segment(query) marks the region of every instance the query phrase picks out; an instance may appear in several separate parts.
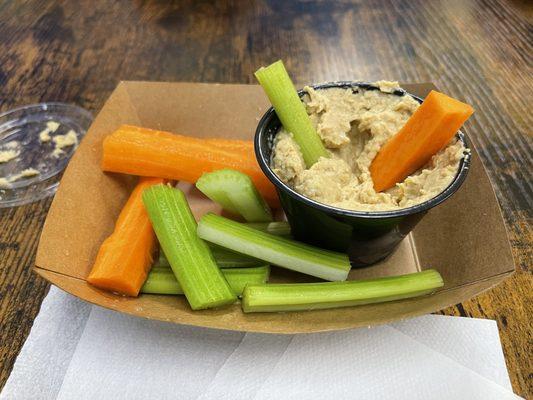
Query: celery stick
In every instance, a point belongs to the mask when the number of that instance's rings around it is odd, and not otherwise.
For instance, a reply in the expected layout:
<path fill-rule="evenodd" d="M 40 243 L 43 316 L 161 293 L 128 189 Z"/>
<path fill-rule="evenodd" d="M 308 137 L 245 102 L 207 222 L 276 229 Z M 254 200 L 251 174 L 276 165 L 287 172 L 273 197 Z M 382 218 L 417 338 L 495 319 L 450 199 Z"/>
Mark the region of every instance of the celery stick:
<path fill-rule="evenodd" d="M 210 248 L 212 253 L 219 268 L 246 268 L 264 265 L 264 261 L 259 260 L 222 247 L 212 243 L 207 243 Z M 279 236 L 290 238 L 290 225 L 285 221 L 279 221 L 275 222 L 244 223 L 246 225 L 259 230 Z M 160 250 L 158 260 L 153 264 L 153 268 L 160 266 L 164 266 L 169 267 L 170 265 L 163 251 Z"/>
<path fill-rule="evenodd" d="M 312 246 L 263 232 L 215 214 L 209 213 L 202 217 L 198 225 L 198 235 L 203 239 L 238 252 L 263 260 L 268 263 L 331 281 L 342 281 L 346 279 L 350 269 L 350 265 L 347 255 L 317 248 Z"/>
<path fill-rule="evenodd" d="M 219 268 L 246 268 L 264 265 L 264 261 L 259 260 L 219 246 L 212 243 L 208 243 L 212 253 Z M 290 238 L 290 225 L 284 221 L 278 222 L 252 223 L 244 223 L 246 225 L 262 231 L 276 235 Z M 170 265 L 162 250 L 160 250 L 159 259 L 154 264 L 153 268 L 160 266 L 165 266 L 169 267 Z"/>
<path fill-rule="evenodd" d="M 425 270 L 425 271 L 404 275 L 356 281 L 312 283 L 290 284 L 274 284 L 252 285 L 247 286 L 243 292 L 242 307 L 244 312 L 264 312 L 287 311 L 310 310 L 352 306 L 383 302 L 420 296 L 432 293 L 438 288 L 444 285 L 442 278 L 436 270 Z"/>
<path fill-rule="evenodd" d="M 246 286 L 253 284 L 263 284 L 267 282 L 270 274 L 270 266 L 264 265 L 260 267 L 250 268 L 224 269 L 223 273 L 232 289 L 238 296 L 241 296 Z"/>
<path fill-rule="evenodd" d="M 196 187 L 209 198 L 222 206 L 226 210 L 242 216 L 246 221 L 253 222 L 263 222 L 272 221 L 272 216 L 270 208 L 257 190 L 249 176 L 239 171 L 228 169 L 223 169 L 212 172 L 203 174 L 196 183 Z"/>
<path fill-rule="evenodd" d="M 159 249 L 159 257 L 153 264 L 152 268 L 161 266 L 164 267 L 170 267 L 170 265 L 162 249 Z"/>
<path fill-rule="evenodd" d="M 152 268 L 147 278 L 140 291 L 141 293 L 162 294 L 183 294 L 183 289 L 182 289 L 173 272 L 170 267 L 165 269 L 158 269 Z"/>
<path fill-rule="evenodd" d="M 265 262 L 230 250 L 211 243 L 208 243 L 216 262 L 219 267 L 223 269 L 230 268 L 244 268 L 255 267 L 260 266 L 265 264 Z"/>
<path fill-rule="evenodd" d="M 211 250 L 211 252 L 219 268 L 244 268 L 263 266 L 265 262 L 224 248 L 211 243 L 207 243 Z M 162 267 L 171 267 L 163 252 L 161 249 L 159 258 L 153 266 L 153 268 Z"/>
<path fill-rule="evenodd" d="M 275 110 L 277 115 L 285 129 L 293 134 L 294 139 L 299 146 L 306 164 L 308 168 L 318 161 L 320 157 L 329 157 L 329 154 L 325 148 L 311 121 L 301 100 L 298 95 L 282 61 L 280 60 L 267 67 L 263 67 L 255 72 L 255 76 L 267 95 Z"/>
<path fill-rule="evenodd" d="M 149 270 L 152 271 L 168 271 L 172 272 L 170 265 L 165 266 L 155 265 Z"/>
<path fill-rule="evenodd" d="M 226 269 L 222 271 L 225 278 L 233 291 L 237 296 L 241 296 L 246 285 L 253 284 L 264 284 L 269 278 L 270 268 L 267 264 L 259 267 L 239 269 Z M 151 270 L 141 290 L 142 293 L 179 295 L 183 294 L 183 290 L 170 268 L 157 267 Z"/>
<path fill-rule="evenodd" d="M 196 223 L 183 192 L 165 185 L 155 185 L 145 190 L 143 194 L 143 201 L 157 237 L 175 275 L 183 290 L 192 309 L 196 310 L 221 306 L 233 303 L 236 298 L 217 265 L 207 244 L 196 235 Z"/>
<path fill-rule="evenodd" d="M 261 222 L 257 223 L 253 223 L 249 222 L 244 224 L 255 229 L 278 236 L 289 237 L 291 236 L 291 229 L 289 223 L 285 221 L 278 221 L 274 222 L 269 222 L 263 223 Z"/>

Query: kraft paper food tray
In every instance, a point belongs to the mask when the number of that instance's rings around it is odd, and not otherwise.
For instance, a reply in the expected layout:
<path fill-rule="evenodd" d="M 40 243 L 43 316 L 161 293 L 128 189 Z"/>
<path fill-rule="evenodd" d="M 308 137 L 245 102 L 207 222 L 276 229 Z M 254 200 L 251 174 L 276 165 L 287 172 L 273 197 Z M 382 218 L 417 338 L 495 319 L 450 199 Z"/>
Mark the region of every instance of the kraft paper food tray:
<path fill-rule="evenodd" d="M 136 177 L 102 172 L 100 168 L 103 138 L 124 123 L 195 136 L 252 139 L 257 123 L 269 104 L 260 87 L 252 85 L 185 83 L 122 82 L 112 94 L 95 120 L 67 168 L 44 225 L 37 253 L 35 271 L 47 280 L 73 295 L 100 306 L 138 316 L 177 323 L 234 330 L 283 333 L 315 332 L 373 325 L 431 312 L 465 300 L 497 284 L 515 270 L 504 225 L 496 198 L 475 149 L 472 149 L 472 167 L 466 182 L 452 198 L 429 212 L 413 232 L 386 261 L 367 269 L 351 270 L 350 279 L 401 274 L 434 267 L 442 274 L 446 287 L 431 296 L 379 304 L 328 310 L 300 312 L 243 314 L 239 303 L 223 309 L 192 312 L 183 296 L 142 295 L 137 298 L 121 297 L 90 286 L 84 280 L 91 268 L 100 244 L 112 231 L 116 218 L 136 181 Z M 208 210 L 219 210 L 187 184 L 180 184 L 187 192 L 191 207 L 197 218 Z M 296 282 L 309 279 L 302 275 L 273 268 L 271 280 Z M 430 84 L 406 85 L 404 89 L 423 97 L 434 87 Z"/>

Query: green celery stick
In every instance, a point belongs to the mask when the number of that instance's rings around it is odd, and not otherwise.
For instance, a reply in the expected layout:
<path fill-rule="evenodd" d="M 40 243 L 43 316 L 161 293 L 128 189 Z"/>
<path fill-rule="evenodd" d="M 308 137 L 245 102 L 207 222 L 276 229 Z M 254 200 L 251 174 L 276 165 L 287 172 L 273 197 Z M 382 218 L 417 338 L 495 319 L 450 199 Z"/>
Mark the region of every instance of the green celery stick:
<path fill-rule="evenodd" d="M 246 268 L 264 265 L 263 261 L 226 249 L 212 243 L 208 243 L 217 264 L 221 268 Z M 259 230 L 279 236 L 290 238 L 290 225 L 284 221 L 277 222 L 244 223 L 246 225 Z M 169 267 L 170 265 L 165 256 L 163 251 L 160 251 L 158 260 L 154 264 L 153 268 L 160 266 L 165 266 Z"/>
<path fill-rule="evenodd" d="M 198 225 L 198 235 L 203 239 L 227 248 L 265 261 L 271 264 L 293 270 L 327 280 L 334 281 L 345 281 L 350 270 L 350 265 L 347 255 L 314 247 L 309 245 L 266 233 L 215 214 L 209 213 L 202 217 Z"/>
<path fill-rule="evenodd" d="M 171 295 L 178 294 L 183 294 L 183 291 L 173 272 L 170 268 L 157 267 L 152 269 L 149 273 L 140 291 L 141 293 L 158 294 L 167 294 Z"/>
<path fill-rule="evenodd" d="M 267 264 L 260 267 L 233 269 L 226 269 L 222 271 L 223 274 L 234 293 L 240 297 L 246 285 L 253 284 L 262 284 L 267 282 L 270 272 L 270 268 Z M 183 294 L 183 290 L 174 275 L 170 268 L 158 267 L 151 270 L 144 284 L 141 289 L 141 293 L 162 294 L 179 295 Z"/>
<path fill-rule="evenodd" d="M 239 296 L 241 296 L 246 286 L 252 284 L 263 284 L 267 282 L 270 274 L 270 265 L 264 265 L 260 267 L 250 268 L 224 269 L 223 273 L 234 292 Z"/>
<path fill-rule="evenodd" d="M 290 284 L 275 284 L 247 285 L 243 293 L 242 308 L 245 313 L 254 312 L 300 311 L 352 306 L 398 300 L 430 294 L 444 285 L 442 278 L 436 270 L 425 270 L 425 271 L 404 275 L 356 281 L 312 283 Z"/>
<path fill-rule="evenodd" d="M 253 222 L 263 222 L 272 221 L 272 214 L 270 208 L 257 190 L 249 176 L 239 171 L 228 169 L 223 169 L 203 174 L 197 181 L 195 186 L 209 198 L 220 205 L 226 210 L 242 216 L 246 221 Z"/>
<path fill-rule="evenodd" d="M 266 93 L 276 112 L 285 130 L 292 133 L 295 141 L 299 146 L 303 156 L 305 163 L 308 168 L 318 161 L 320 157 L 329 157 L 329 154 L 325 148 L 311 121 L 301 100 L 288 74 L 282 61 L 278 60 L 269 66 L 260 68 L 255 74 L 258 81 Z"/>
<path fill-rule="evenodd" d="M 211 250 L 211 252 L 219 268 L 243 268 L 256 267 L 264 265 L 264 261 L 259 260 L 224 248 L 211 243 L 207 243 Z M 159 258 L 153 266 L 155 268 L 160 266 L 165 267 L 171 267 L 163 251 L 161 249 Z"/>
<path fill-rule="evenodd" d="M 164 271 L 169 272 L 169 271 L 173 273 L 171 268 L 170 265 L 164 266 L 158 266 L 155 265 L 150 269 L 151 273 L 152 271 L 156 271 L 161 272 L 161 271 L 166 272 Z"/>
<path fill-rule="evenodd" d="M 236 297 L 219 269 L 208 246 L 196 233 L 196 222 L 190 209 L 185 196 L 179 189 L 175 189 L 165 185 L 155 185 L 143 191 L 143 201 L 157 237 L 164 252 L 168 259 L 173 272 L 181 286 L 190 305 L 193 310 L 217 307 L 233 303 Z"/>
<path fill-rule="evenodd" d="M 244 224 L 255 229 L 278 236 L 289 237 L 291 236 L 291 229 L 289 223 L 285 221 L 277 221 L 273 222 L 265 222 L 253 223 L 249 222 Z"/>
<path fill-rule="evenodd" d="M 244 268 L 255 267 L 260 266 L 265 264 L 265 262 L 239 253 L 219 246 L 212 243 L 208 243 L 216 262 L 219 267 L 223 269 L 230 268 Z"/>
<path fill-rule="evenodd" d="M 159 249 L 159 256 L 157 260 L 153 263 L 152 268 L 153 270 L 153 268 L 161 266 L 162 267 L 170 267 L 170 265 L 162 249 Z"/>

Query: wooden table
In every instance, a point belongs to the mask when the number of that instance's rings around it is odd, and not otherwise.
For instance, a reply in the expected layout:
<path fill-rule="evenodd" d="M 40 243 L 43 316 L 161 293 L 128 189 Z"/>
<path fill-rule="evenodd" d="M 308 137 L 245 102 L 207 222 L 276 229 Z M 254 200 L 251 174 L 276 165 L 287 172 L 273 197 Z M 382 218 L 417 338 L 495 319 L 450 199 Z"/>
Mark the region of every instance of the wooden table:
<path fill-rule="evenodd" d="M 533 202 L 532 178 L 532 44 L 531 36 L 533 7 L 525 1 L 363 1 L 308 1 L 264 0 L 206 1 L 190 0 L 158 2 L 148 1 L 0 1 L 0 112 L 22 105 L 45 101 L 59 101 L 76 103 L 96 113 L 119 80 L 156 80 L 254 83 L 253 72 L 260 66 L 282 58 L 298 82 L 387 78 L 407 82 L 434 82 L 441 90 L 475 106 L 476 114 L 467 125 L 491 178 L 504 214 L 518 272 L 503 284 L 469 301 L 444 310 L 444 314 L 488 318 L 497 321 L 514 390 L 525 398 L 532 394 L 532 336 L 531 321 L 533 298 L 531 267 L 533 258 L 531 225 Z M 30 205 L 0 211 L 0 389 L 4 384 L 48 289 L 47 283 L 31 272 L 40 231 L 51 201 L 44 200 Z"/>

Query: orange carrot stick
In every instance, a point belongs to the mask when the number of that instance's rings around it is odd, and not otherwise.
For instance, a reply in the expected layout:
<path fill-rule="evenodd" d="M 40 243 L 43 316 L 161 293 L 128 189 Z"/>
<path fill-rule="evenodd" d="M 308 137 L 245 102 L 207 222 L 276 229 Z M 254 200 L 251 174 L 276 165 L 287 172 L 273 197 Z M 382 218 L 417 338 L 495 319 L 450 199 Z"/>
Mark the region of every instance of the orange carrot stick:
<path fill-rule="evenodd" d="M 251 156 L 255 158 L 254 151 L 254 145 L 252 141 L 244 140 L 228 139 L 214 138 L 209 139 L 204 139 L 205 142 L 220 148 L 237 152 L 242 152 Z"/>
<path fill-rule="evenodd" d="M 238 170 L 250 176 L 256 187 L 270 204 L 275 207 L 280 204 L 274 187 L 262 172 L 253 154 L 253 146 L 237 141 L 230 147 L 230 140 L 224 139 L 202 139 L 165 132 L 130 126 L 123 126 L 104 139 L 102 169 L 111 172 L 117 172 L 143 176 L 153 176 L 195 183 L 203 173 L 226 168 Z"/>
<path fill-rule="evenodd" d="M 253 163 L 257 162 L 256 161 L 254 145 L 252 141 L 239 140 L 229 139 L 212 138 L 208 139 L 202 139 L 207 143 L 224 150 L 229 151 L 235 154 L 239 154 L 240 156 L 249 160 Z"/>
<path fill-rule="evenodd" d="M 157 242 L 149 219 L 142 201 L 142 192 L 150 186 L 163 183 L 164 179 L 156 178 L 142 178 L 133 191 L 121 212 L 117 220 L 113 233 L 104 241 L 99 250 L 93 267 L 86 281 L 99 288 L 131 296 L 137 296 L 146 278 L 153 260 L 153 253 Z"/>
<path fill-rule="evenodd" d="M 379 192 L 392 187 L 429 162 L 433 155 L 446 146 L 464 123 L 473 114 L 474 110 L 470 105 L 461 102 L 436 91 L 431 91 L 422 104 L 409 119 L 405 125 L 384 145 L 372 162 L 370 170 L 375 190 Z"/>

